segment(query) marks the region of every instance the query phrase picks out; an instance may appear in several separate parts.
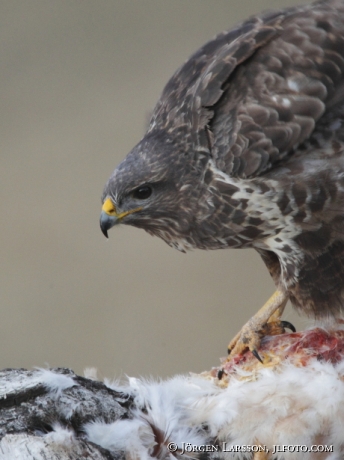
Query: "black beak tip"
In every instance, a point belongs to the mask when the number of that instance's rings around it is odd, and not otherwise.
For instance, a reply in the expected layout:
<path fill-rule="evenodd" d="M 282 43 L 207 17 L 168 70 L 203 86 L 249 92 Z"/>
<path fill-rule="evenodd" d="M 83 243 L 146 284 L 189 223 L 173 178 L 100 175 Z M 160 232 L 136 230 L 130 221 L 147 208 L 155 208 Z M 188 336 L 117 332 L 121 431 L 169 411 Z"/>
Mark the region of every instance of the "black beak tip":
<path fill-rule="evenodd" d="M 107 223 L 101 220 L 103 219 L 100 219 L 100 228 L 103 234 L 107 239 L 108 237 L 108 225 L 105 224 Z"/>
<path fill-rule="evenodd" d="M 108 232 L 106 228 L 102 227 L 102 225 L 100 225 L 101 230 L 103 234 L 107 239 L 108 237 Z"/>
<path fill-rule="evenodd" d="M 108 237 L 108 230 L 110 230 L 117 222 L 118 224 L 118 218 L 117 220 L 116 216 L 109 216 L 107 213 L 103 212 L 102 211 L 100 218 L 100 228 L 103 234 L 107 239 Z"/>

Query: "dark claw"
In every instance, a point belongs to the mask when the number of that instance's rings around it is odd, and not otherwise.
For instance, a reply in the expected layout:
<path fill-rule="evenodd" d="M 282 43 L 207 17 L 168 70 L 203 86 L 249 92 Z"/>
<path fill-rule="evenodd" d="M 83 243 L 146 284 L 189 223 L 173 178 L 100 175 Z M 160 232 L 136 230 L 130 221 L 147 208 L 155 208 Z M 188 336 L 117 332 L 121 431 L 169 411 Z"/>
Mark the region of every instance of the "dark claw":
<path fill-rule="evenodd" d="M 232 351 L 232 349 L 228 348 L 227 349 L 227 354 L 230 355 Z"/>
<path fill-rule="evenodd" d="M 254 349 L 253 348 L 252 353 L 258 361 L 260 361 L 263 365 L 263 361 L 260 356 L 256 349 Z"/>
<path fill-rule="evenodd" d="M 287 321 L 281 321 L 281 324 L 284 329 L 286 328 L 292 331 L 292 332 L 296 332 L 296 327 L 295 329 L 294 325 Z"/>
<path fill-rule="evenodd" d="M 222 369 L 220 369 L 217 374 L 218 381 L 219 380 L 221 380 L 224 374 L 224 370 Z"/>

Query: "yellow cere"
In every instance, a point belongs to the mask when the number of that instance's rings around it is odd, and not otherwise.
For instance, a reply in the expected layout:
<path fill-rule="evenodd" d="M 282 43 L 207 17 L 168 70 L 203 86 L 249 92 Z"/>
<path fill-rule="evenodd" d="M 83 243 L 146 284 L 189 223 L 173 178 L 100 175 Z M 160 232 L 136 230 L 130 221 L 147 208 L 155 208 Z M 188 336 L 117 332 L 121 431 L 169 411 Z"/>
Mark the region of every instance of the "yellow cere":
<path fill-rule="evenodd" d="M 104 202 L 102 207 L 102 211 L 111 216 L 114 216 L 120 219 L 130 214 L 134 213 L 143 209 L 142 207 L 137 208 L 127 211 L 117 214 L 117 212 L 116 208 L 110 198 L 107 198 Z"/>
<path fill-rule="evenodd" d="M 113 203 L 110 198 L 107 198 L 103 204 L 102 209 L 106 214 L 111 215 L 116 215 L 116 209 Z"/>

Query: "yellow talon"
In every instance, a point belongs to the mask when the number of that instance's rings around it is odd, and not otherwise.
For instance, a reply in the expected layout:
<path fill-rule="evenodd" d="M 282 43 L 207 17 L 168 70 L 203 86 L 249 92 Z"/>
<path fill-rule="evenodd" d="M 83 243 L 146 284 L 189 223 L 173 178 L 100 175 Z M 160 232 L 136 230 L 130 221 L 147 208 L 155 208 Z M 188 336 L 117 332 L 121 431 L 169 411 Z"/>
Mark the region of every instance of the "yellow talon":
<path fill-rule="evenodd" d="M 271 335 L 277 322 L 279 327 L 274 334 L 279 333 L 281 323 L 280 319 L 288 299 L 286 294 L 278 290 L 277 290 L 257 313 L 246 323 L 238 334 L 233 338 L 228 347 L 228 351 L 232 356 L 243 353 L 246 349 L 250 349 L 253 354 L 262 362 L 262 361 L 257 350 L 260 344 L 261 338 L 265 335 Z M 231 356 L 227 359 L 230 360 Z"/>

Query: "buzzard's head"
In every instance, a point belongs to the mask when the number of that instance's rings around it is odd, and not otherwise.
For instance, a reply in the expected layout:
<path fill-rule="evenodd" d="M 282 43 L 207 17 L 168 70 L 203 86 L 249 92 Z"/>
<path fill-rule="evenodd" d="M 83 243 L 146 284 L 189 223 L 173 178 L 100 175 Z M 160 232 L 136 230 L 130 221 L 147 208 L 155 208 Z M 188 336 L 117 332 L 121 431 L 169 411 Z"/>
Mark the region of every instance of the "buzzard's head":
<path fill-rule="evenodd" d="M 191 167 L 187 152 L 176 151 L 178 144 L 165 136 L 155 133 L 148 135 L 129 153 L 125 159 L 115 170 L 104 188 L 102 199 L 103 205 L 100 220 L 100 227 L 106 238 L 108 230 L 117 224 L 121 223 L 145 229 L 149 233 L 161 237 L 170 245 L 182 250 L 186 247 L 192 246 L 191 239 L 193 223 L 200 190 L 194 185 L 202 181 L 195 181 L 195 175 L 199 174 Z"/>

